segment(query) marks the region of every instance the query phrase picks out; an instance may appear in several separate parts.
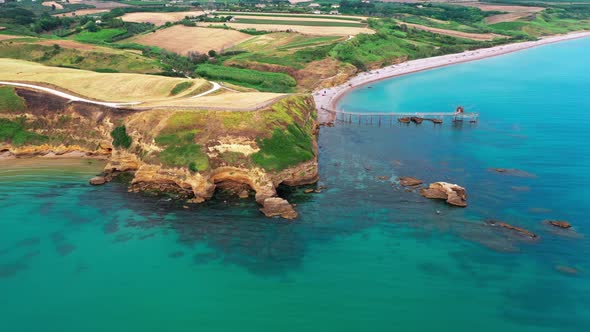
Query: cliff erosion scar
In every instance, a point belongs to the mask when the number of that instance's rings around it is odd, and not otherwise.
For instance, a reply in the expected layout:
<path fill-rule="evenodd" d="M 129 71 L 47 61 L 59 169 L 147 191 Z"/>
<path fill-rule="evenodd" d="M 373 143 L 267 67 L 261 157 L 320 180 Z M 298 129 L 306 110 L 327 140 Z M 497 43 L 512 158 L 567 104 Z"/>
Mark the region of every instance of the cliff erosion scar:
<path fill-rule="evenodd" d="M 287 201 L 277 196 L 276 188 L 281 184 L 293 186 L 315 183 L 318 179 L 317 115 L 313 99 L 307 95 L 294 95 L 284 98 L 261 110 L 245 112 L 227 111 L 208 111 L 157 109 L 141 110 L 114 108 L 68 100 L 45 93 L 24 88 L 0 87 L 13 101 L 0 110 L 0 159 L 42 156 L 49 157 L 84 157 L 108 159 L 103 175 L 92 179 L 92 184 L 101 184 L 124 172 L 133 174 L 129 189 L 134 192 L 150 192 L 171 194 L 196 204 L 211 198 L 216 189 L 224 189 L 243 198 L 253 193 L 264 215 L 294 219 L 298 214 Z"/>

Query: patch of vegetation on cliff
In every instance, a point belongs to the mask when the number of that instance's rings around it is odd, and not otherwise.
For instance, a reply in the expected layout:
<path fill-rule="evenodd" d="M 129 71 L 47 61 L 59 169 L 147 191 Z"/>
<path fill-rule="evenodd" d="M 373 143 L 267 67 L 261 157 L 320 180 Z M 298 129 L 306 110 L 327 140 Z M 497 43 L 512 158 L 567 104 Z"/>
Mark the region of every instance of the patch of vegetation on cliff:
<path fill-rule="evenodd" d="M 155 152 L 146 159 L 154 158 L 154 162 L 160 162 L 167 166 L 182 167 L 202 171 L 221 165 L 227 165 L 239 167 L 250 167 L 254 165 L 270 171 L 279 171 L 313 159 L 315 155 L 314 147 L 315 111 L 313 100 L 310 95 L 293 95 L 282 99 L 269 107 L 258 111 L 243 112 L 219 111 L 176 111 L 167 119 L 166 124 L 155 138 L 155 143 L 162 148 L 162 152 Z M 243 141 L 255 142 L 260 150 L 253 154 L 248 155 L 238 151 L 225 151 L 210 159 L 206 153 L 208 148 L 219 145 L 221 141 L 232 145 L 234 137 L 236 144 L 250 144 Z M 150 128 L 145 127 L 147 137 Z"/>
<path fill-rule="evenodd" d="M 13 87 L 4 86 L 6 87 L 0 87 L 0 113 L 6 112 L 10 113 L 11 112 L 18 112 L 24 110 L 26 106 L 23 99 L 17 95 Z"/>
<path fill-rule="evenodd" d="M 202 150 L 200 145 L 195 143 L 195 138 L 196 130 L 183 130 L 175 133 L 167 134 L 162 134 L 154 139 L 157 144 L 166 147 L 163 151 L 159 153 L 158 158 L 161 162 L 167 166 L 187 167 L 194 172 L 207 170 L 209 167 L 209 161 L 207 156 Z"/>
<path fill-rule="evenodd" d="M 127 134 L 125 126 L 119 126 L 114 129 L 111 133 L 111 137 L 113 138 L 113 146 L 118 147 L 122 147 L 127 149 L 131 146 L 132 142 L 132 138 Z"/>
<path fill-rule="evenodd" d="M 10 143 L 15 146 L 21 146 L 26 144 L 33 145 L 42 144 L 48 140 L 47 136 L 40 135 L 34 132 L 25 129 L 25 124 L 26 120 L 23 116 L 15 121 L 11 121 L 7 119 L 0 118 L 0 141 L 6 142 Z"/>
<path fill-rule="evenodd" d="M 202 64 L 197 67 L 196 74 L 209 79 L 225 81 L 234 84 L 252 88 L 265 92 L 292 92 L 296 84 L 295 79 L 288 75 L 283 73 L 264 72 L 255 70 L 245 69 L 208 64 Z"/>
<path fill-rule="evenodd" d="M 193 86 L 194 82 L 190 82 L 186 81 L 188 82 L 183 82 L 178 84 L 172 89 L 170 94 L 172 95 L 176 95 L 184 91 Z"/>
<path fill-rule="evenodd" d="M 295 124 L 287 126 L 287 130 L 275 129 L 271 137 L 263 139 L 259 139 L 257 143 L 260 148 L 259 152 L 253 154 L 251 157 L 254 163 L 267 170 L 281 170 L 300 163 L 310 160 L 314 157 L 313 147 L 311 138 L 304 129 Z"/>

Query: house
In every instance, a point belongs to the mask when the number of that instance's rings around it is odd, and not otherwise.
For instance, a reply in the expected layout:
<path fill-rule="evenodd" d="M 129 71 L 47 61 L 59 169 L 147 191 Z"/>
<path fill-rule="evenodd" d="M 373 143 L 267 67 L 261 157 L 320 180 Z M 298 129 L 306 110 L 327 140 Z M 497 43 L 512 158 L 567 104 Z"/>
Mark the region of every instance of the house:
<path fill-rule="evenodd" d="M 266 4 L 256 4 L 255 7 L 258 8 L 266 8 Z"/>
<path fill-rule="evenodd" d="M 96 20 L 95 23 L 95 24 L 99 25 L 102 24 L 102 21 L 100 20 Z"/>
<path fill-rule="evenodd" d="M 333 4 L 332 3 L 331 8 L 336 9 L 340 8 L 340 5 L 338 4 Z"/>
<path fill-rule="evenodd" d="M 320 12 L 322 11 L 316 10 L 311 13 L 315 14 L 319 14 L 318 15 L 322 13 Z"/>
<path fill-rule="evenodd" d="M 309 4 L 308 7 L 311 8 L 317 8 L 321 7 L 321 5 L 316 3 L 311 3 L 313 4 Z"/>
<path fill-rule="evenodd" d="M 331 15 L 339 15 L 339 14 L 338 10 L 333 10 L 328 13 Z"/>

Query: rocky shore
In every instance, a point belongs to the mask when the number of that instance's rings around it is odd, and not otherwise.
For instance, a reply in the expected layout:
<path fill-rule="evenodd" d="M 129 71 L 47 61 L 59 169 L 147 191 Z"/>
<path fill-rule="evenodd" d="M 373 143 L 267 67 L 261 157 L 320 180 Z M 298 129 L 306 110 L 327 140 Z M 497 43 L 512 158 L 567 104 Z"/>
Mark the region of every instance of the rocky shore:
<path fill-rule="evenodd" d="M 212 198 L 216 190 L 223 189 L 244 198 L 252 194 L 261 207 L 261 212 L 270 217 L 297 218 L 298 214 L 290 203 L 278 196 L 276 188 L 280 185 L 297 186 L 318 182 L 318 156 L 317 141 L 318 127 L 312 98 L 308 96 L 295 96 L 279 101 L 280 105 L 271 105 L 268 109 L 238 114 L 253 123 L 252 127 L 245 126 L 229 112 L 214 112 L 190 113 L 153 110 L 141 111 L 118 109 L 81 102 L 69 102 L 65 99 L 25 88 L 15 88 L 15 93 L 26 103 L 26 108 L 17 114 L 2 114 L 3 118 L 10 120 L 25 119 L 25 127 L 46 138 L 43 144 L 28 144 L 15 146 L 11 144 L 0 144 L 0 159 L 43 157 L 101 158 L 108 161 L 103 173 L 89 180 L 91 185 L 103 185 L 122 173 L 132 174 L 129 190 L 133 192 L 145 192 L 171 194 L 190 203 L 199 203 Z M 284 166 L 266 163 L 257 163 L 249 156 L 263 149 L 262 139 L 271 140 L 277 132 L 295 131 L 309 140 L 309 151 L 304 154 L 307 159 Z M 206 162 L 206 169 L 194 170 L 190 164 L 174 165 L 175 158 L 182 158 L 186 148 L 174 146 L 173 154 L 165 159 L 162 155 L 168 146 L 161 144 L 167 140 L 175 140 L 190 149 L 192 155 Z M 132 142 L 129 146 L 116 146 L 113 134 L 114 128 L 125 126 L 126 134 Z M 197 115 L 207 116 L 205 121 L 193 120 L 177 128 L 177 120 Z M 201 132 L 207 135 L 194 135 L 194 141 L 183 142 L 186 132 L 197 133 Z M 257 159 L 266 158 L 271 161 L 280 157 L 265 154 Z"/>

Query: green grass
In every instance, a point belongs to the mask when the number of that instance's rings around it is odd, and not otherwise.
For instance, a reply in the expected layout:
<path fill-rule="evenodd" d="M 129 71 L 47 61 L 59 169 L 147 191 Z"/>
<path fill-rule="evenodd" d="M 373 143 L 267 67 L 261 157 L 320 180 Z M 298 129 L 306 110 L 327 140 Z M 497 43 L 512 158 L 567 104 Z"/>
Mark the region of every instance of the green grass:
<path fill-rule="evenodd" d="M 279 171 L 289 167 L 312 159 L 314 155 L 311 137 L 297 124 L 288 125 L 287 130 L 275 129 L 271 137 L 259 140 L 257 143 L 261 150 L 251 155 L 253 162 L 268 171 Z"/>
<path fill-rule="evenodd" d="M 168 134 L 159 135 L 155 140 L 157 144 L 166 148 L 158 154 L 158 159 L 167 166 L 180 167 L 187 167 L 193 172 L 209 170 L 209 161 L 207 156 L 202 150 L 201 146 L 195 143 L 195 136 L 196 130 L 186 130 Z"/>
<path fill-rule="evenodd" d="M 316 37 L 306 38 L 302 40 L 298 40 L 277 48 L 277 50 L 281 51 L 288 50 L 296 48 L 300 48 L 320 45 L 321 44 L 331 43 L 336 41 L 342 38 L 337 36 L 326 36 L 324 37 Z"/>
<path fill-rule="evenodd" d="M 25 122 L 24 117 L 16 121 L 11 121 L 7 119 L 0 118 L 0 141 L 10 143 L 14 146 L 31 145 L 41 144 L 47 141 L 48 137 L 29 131 L 25 130 Z"/>
<path fill-rule="evenodd" d="M 317 21 L 303 21 L 285 20 L 263 19 L 249 19 L 239 18 L 234 22 L 238 23 L 249 24 L 259 24 L 282 25 L 309 26 L 328 27 L 364 27 L 365 25 L 360 23 L 346 22 L 339 22 Z"/>
<path fill-rule="evenodd" d="M 131 146 L 132 142 L 132 138 L 127 134 L 125 126 L 119 126 L 114 129 L 111 133 L 111 135 L 113 139 L 113 146 L 127 148 L 127 149 Z"/>
<path fill-rule="evenodd" d="M 186 81 L 188 82 L 183 82 L 178 84 L 171 90 L 170 94 L 172 95 L 176 95 L 188 89 L 193 86 L 194 82 L 190 82 Z"/>
<path fill-rule="evenodd" d="M 6 87 L 0 87 L 0 113 L 6 113 L 23 111 L 26 107 L 25 103 L 23 99 L 17 95 L 13 87 L 4 86 Z"/>
<path fill-rule="evenodd" d="M 113 37 L 124 34 L 128 31 L 125 29 L 115 28 L 117 29 L 103 29 L 99 31 L 95 32 L 83 31 L 76 35 L 75 35 L 74 39 L 81 42 L 92 43 L 99 43 L 110 42 Z"/>
<path fill-rule="evenodd" d="M 30 40 L 34 43 L 22 42 L 16 42 L 13 40 L 0 41 L 0 58 L 8 58 L 32 61 L 51 66 L 58 66 L 105 72 L 148 73 L 156 73 L 162 71 L 162 66 L 155 60 L 136 54 L 130 52 L 114 50 L 103 50 L 99 47 L 96 51 L 82 50 L 71 48 L 61 47 L 57 52 L 53 46 L 35 44 L 35 40 Z"/>
<path fill-rule="evenodd" d="M 203 64 L 198 66 L 195 73 L 199 76 L 214 80 L 226 81 L 230 83 L 255 89 L 266 92 L 292 92 L 297 82 L 289 75 L 282 73 L 273 73 L 239 68 L 208 64 Z"/>

